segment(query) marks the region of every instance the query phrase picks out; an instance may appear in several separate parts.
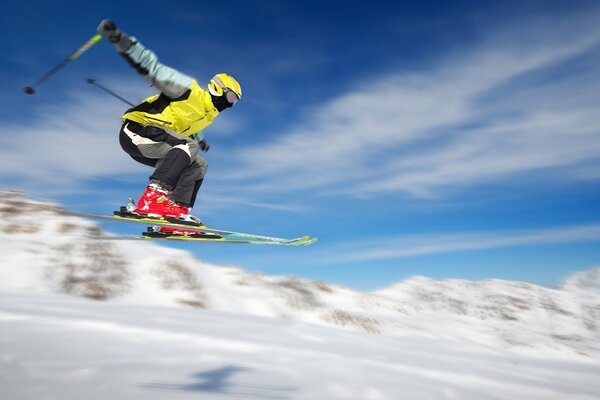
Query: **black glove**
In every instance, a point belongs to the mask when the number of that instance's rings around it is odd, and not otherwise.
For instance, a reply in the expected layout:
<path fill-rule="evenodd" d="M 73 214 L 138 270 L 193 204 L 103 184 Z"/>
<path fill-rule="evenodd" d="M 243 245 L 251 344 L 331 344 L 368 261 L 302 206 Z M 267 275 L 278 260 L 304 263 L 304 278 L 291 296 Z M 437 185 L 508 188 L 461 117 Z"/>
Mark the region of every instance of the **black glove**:
<path fill-rule="evenodd" d="M 202 139 L 202 140 L 198 142 L 199 146 L 199 148 L 202 152 L 206 153 L 211 148 L 205 139 Z"/>
<path fill-rule="evenodd" d="M 115 23 L 108 19 L 104 19 L 100 24 L 97 29 L 98 33 L 109 40 L 112 43 L 118 43 L 122 36 L 122 32 L 118 29 Z"/>

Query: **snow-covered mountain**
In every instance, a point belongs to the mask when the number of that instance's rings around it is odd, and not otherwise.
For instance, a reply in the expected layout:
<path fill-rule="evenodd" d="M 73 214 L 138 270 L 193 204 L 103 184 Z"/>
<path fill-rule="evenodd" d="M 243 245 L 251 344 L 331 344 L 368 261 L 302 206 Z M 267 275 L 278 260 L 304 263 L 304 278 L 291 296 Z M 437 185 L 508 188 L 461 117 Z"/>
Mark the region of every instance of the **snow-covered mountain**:
<path fill-rule="evenodd" d="M 93 221 L 64 216 L 56 205 L 32 201 L 15 192 L 0 192 L 0 399 L 102 400 L 205 399 L 391 400 L 404 399 L 529 400 L 596 399 L 600 397 L 599 302 L 600 269 L 578 273 L 569 279 L 561 289 L 549 289 L 518 282 L 496 281 L 471 282 L 454 280 L 438 281 L 416 277 L 381 291 L 366 293 L 307 279 L 250 274 L 237 267 L 208 265 L 184 251 L 160 246 L 156 242 L 115 241 Z"/>
<path fill-rule="evenodd" d="M 366 293 L 327 283 L 294 277 L 251 274 L 235 267 L 210 265 L 197 259 L 189 253 L 148 242 L 108 240 L 111 234 L 102 231 L 95 222 L 62 214 L 57 205 L 33 201 L 16 192 L 0 192 L 0 249 L 2 256 L 0 271 L 0 293 L 45 295 L 59 293 L 110 303 L 195 309 L 200 313 L 205 310 L 291 320 L 386 336 L 414 336 L 455 340 L 495 349 L 527 352 L 548 351 L 597 358 L 600 354 L 600 268 L 575 274 L 559 289 L 551 289 L 520 282 L 494 280 L 477 282 L 454 280 L 437 281 L 421 277 L 413 278 L 381 291 Z"/>

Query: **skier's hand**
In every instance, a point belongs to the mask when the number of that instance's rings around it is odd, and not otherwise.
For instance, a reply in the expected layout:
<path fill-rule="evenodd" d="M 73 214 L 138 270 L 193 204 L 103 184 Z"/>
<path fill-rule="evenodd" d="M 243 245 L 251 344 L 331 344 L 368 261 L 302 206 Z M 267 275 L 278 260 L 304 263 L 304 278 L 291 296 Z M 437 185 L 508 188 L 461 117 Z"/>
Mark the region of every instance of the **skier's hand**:
<path fill-rule="evenodd" d="M 118 29 L 115 23 L 108 19 L 104 19 L 100 24 L 97 29 L 98 33 L 109 40 L 112 43 L 118 43 L 122 36 L 122 32 Z"/>
<path fill-rule="evenodd" d="M 206 153 L 211 148 L 205 139 L 202 139 L 202 140 L 198 142 L 199 146 L 199 148 L 202 152 Z"/>

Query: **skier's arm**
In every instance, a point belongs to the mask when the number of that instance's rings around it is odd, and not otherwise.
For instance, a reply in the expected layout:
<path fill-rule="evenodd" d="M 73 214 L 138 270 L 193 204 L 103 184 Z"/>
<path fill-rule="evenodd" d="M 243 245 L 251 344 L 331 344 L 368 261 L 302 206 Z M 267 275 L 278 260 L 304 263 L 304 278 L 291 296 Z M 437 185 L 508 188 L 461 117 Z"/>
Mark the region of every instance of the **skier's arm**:
<path fill-rule="evenodd" d="M 98 28 L 98 32 L 109 40 L 115 47 L 135 69 L 148 81 L 166 95 L 171 98 L 176 98 L 182 96 L 189 88 L 194 79 L 171 68 L 160 63 L 155 53 L 147 48 L 137 41 L 135 37 L 128 36 L 119 30 L 114 23 L 108 20 L 103 20 Z"/>

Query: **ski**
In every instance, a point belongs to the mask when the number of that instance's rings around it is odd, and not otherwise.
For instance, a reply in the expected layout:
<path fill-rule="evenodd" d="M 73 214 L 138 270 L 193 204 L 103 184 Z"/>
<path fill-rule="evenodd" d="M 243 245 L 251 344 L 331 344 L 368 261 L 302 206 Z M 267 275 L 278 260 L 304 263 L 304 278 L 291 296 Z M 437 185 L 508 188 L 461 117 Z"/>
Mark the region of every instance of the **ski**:
<path fill-rule="evenodd" d="M 94 240 L 123 241 L 146 241 L 150 240 L 173 241 L 186 241 L 195 242 L 216 243 L 239 244 L 260 245 L 283 246 L 305 246 L 313 243 L 317 240 L 314 237 L 306 240 L 304 238 L 292 240 L 272 241 L 247 239 L 241 238 L 238 239 L 225 237 L 198 237 L 182 235 L 158 236 L 153 237 L 144 235 L 139 236 L 88 236 L 85 238 Z"/>
<path fill-rule="evenodd" d="M 213 228 L 197 224 L 193 222 L 182 221 L 175 219 L 161 219 L 142 216 L 128 212 L 123 208 L 119 211 L 115 211 L 113 215 L 100 214 L 62 210 L 63 215 L 75 216 L 76 217 L 135 223 L 160 227 L 179 228 L 197 231 L 204 236 L 188 235 L 167 235 L 155 236 L 143 234 L 140 236 L 126 237 L 130 240 L 165 240 L 198 241 L 231 242 L 254 244 L 275 244 L 293 246 L 301 246 L 313 244 L 318 240 L 309 236 L 292 239 L 266 236 L 220 229 Z M 208 237 L 209 234 L 217 235 L 219 237 Z M 125 239 L 125 237 L 114 237 L 116 238 Z"/>

